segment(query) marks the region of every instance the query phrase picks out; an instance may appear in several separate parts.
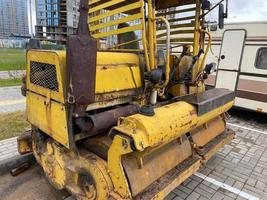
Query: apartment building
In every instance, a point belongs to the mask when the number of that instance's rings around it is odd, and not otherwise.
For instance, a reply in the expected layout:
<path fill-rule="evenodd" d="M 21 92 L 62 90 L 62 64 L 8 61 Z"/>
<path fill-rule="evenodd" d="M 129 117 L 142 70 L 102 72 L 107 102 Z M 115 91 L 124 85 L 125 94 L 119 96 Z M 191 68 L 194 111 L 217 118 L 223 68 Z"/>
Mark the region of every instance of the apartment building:
<path fill-rule="evenodd" d="M 73 34 L 76 29 L 78 25 L 78 20 L 79 14 L 78 10 L 79 6 L 79 0 L 36 0 L 36 15 L 37 23 L 35 32 L 37 33 L 35 37 L 41 40 L 48 40 L 58 42 L 65 42 L 68 34 Z"/>
<path fill-rule="evenodd" d="M 3 38 L 7 38 L 11 36 L 12 35 L 28 35 L 29 33 L 28 17 L 27 0 L 0 0 L 0 37 Z"/>

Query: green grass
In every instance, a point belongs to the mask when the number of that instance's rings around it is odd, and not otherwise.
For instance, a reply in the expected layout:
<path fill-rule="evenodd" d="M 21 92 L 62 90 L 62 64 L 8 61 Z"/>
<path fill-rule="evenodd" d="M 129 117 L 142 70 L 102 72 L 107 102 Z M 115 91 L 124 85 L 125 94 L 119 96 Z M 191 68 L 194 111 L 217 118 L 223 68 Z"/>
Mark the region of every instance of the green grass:
<path fill-rule="evenodd" d="M 0 87 L 3 87 L 16 86 L 22 85 L 22 80 L 20 79 L 10 78 L 12 79 L 0 79 Z"/>
<path fill-rule="evenodd" d="M 13 137 L 18 136 L 26 130 L 29 126 L 28 121 L 27 123 L 26 118 L 25 111 L 17 111 L 19 112 L 15 112 L 6 114 L 0 114 L 0 140 L 7 139 Z"/>
<path fill-rule="evenodd" d="M 0 48 L 0 71 L 13 70 L 21 70 L 25 69 L 26 61 L 26 50 L 22 49 L 12 49 Z"/>

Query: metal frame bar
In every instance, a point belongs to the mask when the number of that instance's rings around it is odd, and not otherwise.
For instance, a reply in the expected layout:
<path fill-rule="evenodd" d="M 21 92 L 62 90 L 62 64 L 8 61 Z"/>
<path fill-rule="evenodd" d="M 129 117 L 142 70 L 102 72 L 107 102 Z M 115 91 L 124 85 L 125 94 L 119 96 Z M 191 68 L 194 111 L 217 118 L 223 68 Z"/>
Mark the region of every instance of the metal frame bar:
<path fill-rule="evenodd" d="M 157 36 L 149 37 L 146 34 L 146 23 L 145 8 L 145 4 L 144 0 L 140 0 L 120 7 L 115 6 L 124 2 L 127 3 L 126 0 L 119 0 L 109 1 L 102 4 L 98 6 L 96 3 L 100 2 L 100 0 L 93 0 L 88 3 L 92 8 L 90 9 L 89 14 L 93 15 L 95 12 L 96 16 L 92 16 L 88 18 L 91 33 L 93 37 L 97 39 L 99 38 L 103 38 L 124 33 L 140 30 L 143 38 L 127 42 L 129 44 L 138 41 L 142 41 L 143 46 L 143 50 L 130 50 L 124 49 L 124 51 L 139 52 L 144 52 L 147 69 L 149 72 L 152 68 L 151 63 L 155 66 L 154 61 L 155 63 L 155 57 L 153 52 L 155 52 L 155 48 L 148 48 L 148 44 L 153 43 L 155 47 L 155 42 L 151 41 L 149 42 L 150 38 L 154 38 Z M 130 22 L 136 20 L 140 20 L 140 24 L 132 26 L 114 30 L 107 31 L 105 32 L 101 32 L 101 29 L 103 29 L 114 26 L 124 23 Z M 106 23 L 101 23 L 101 21 L 112 16 L 115 16 L 121 13 L 126 13 L 131 12 L 132 14 L 113 21 L 109 21 Z M 123 45 L 116 45 L 105 50 L 112 51 L 119 51 L 122 49 L 115 49 Z M 103 13 L 99 12 L 106 9 L 109 11 Z M 151 31 L 151 35 L 155 35 L 155 31 Z M 108 10 L 111 7 L 115 8 L 112 10 Z M 153 19 L 153 14 L 149 16 Z M 140 11 L 133 12 L 138 9 Z M 150 30 L 150 27 L 147 28 Z"/>
<path fill-rule="evenodd" d="M 92 34 L 93 37 L 96 38 L 100 38 L 109 36 L 114 35 L 125 33 L 138 30 L 142 30 L 142 24 L 138 24 L 140 25 L 136 25 L 128 27 L 123 28 L 110 31 L 101 33 Z"/>
<path fill-rule="evenodd" d="M 111 0 L 113 1 L 109 1 L 105 3 L 98 5 L 89 9 L 89 14 L 93 13 L 94 12 L 99 11 L 103 9 L 105 9 L 119 3 L 125 2 L 127 0 Z"/>
<path fill-rule="evenodd" d="M 162 88 L 166 87 L 169 82 L 170 68 L 170 49 L 171 45 L 170 32 L 170 24 L 167 19 L 161 16 L 162 17 L 158 17 L 159 20 L 163 21 L 166 25 L 166 70 L 165 74 L 166 78 L 164 83 L 161 85 L 159 86 Z"/>
<path fill-rule="evenodd" d="M 142 6 L 142 2 L 140 1 L 138 2 L 137 2 L 124 6 L 121 7 L 110 11 L 93 17 L 89 17 L 89 23 L 95 22 L 95 21 L 109 17 L 113 15 L 114 15 L 126 12 L 127 11 L 133 10 L 139 8 L 143 7 Z"/>
<path fill-rule="evenodd" d="M 184 9 L 173 11 L 171 11 L 163 13 L 158 13 L 157 16 L 162 16 L 166 15 L 177 14 L 182 13 L 195 11 L 195 8 L 186 8 L 188 9 Z"/>
<path fill-rule="evenodd" d="M 149 52 L 150 62 L 150 66 L 151 70 L 155 68 L 156 66 L 156 58 L 155 60 L 156 54 L 156 40 L 155 36 L 156 30 L 156 23 L 155 6 L 155 1 L 151 0 L 149 0 L 147 1 L 148 5 L 148 34 Z"/>
<path fill-rule="evenodd" d="M 120 24 L 121 23 L 123 23 L 136 20 L 142 18 L 142 14 L 141 13 L 137 13 L 137 14 L 132 15 L 116 20 L 105 23 L 103 23 L 90 27 L 90 31 L 93 31 L 108 27 Z"/>

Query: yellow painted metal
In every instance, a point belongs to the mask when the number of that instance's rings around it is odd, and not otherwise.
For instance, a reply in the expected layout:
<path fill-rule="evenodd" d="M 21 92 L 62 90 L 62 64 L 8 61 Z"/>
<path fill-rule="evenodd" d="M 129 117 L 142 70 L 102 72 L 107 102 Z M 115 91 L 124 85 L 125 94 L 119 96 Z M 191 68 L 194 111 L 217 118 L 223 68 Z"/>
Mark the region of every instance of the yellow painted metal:
<path fill-rule="evenodd" d="M 161 189 L 161 188 L 162 187 L 158 186 L 161 190 L 155 195 L 151 196 L 150 195 L 150 199 L 157 200 L 162 200 L 179 185 L 185 181 L 188 178 L 202 167 L 204 163 L 205 163 L 217 152 L 225 145 L 229 143 L 234 139 L 234 135 L 233 132 L 226 131 L 227 134 L 223 137 L 218 140 L 216 140 L 216 144 L 205 154 L 199 159 L 195 162 L 190 165 L 185 167 L 184 170 L 177 176 L 175 177 L 171 176 L 172 180 L 169 181 L 167 185 Z"/>
<path fill-rule="evenodd" d="M 31 130 L 27 131 L 23 133 L 19 136 L 17 140 L 18 148 L 18 152 L 22 155 L 32 152 L 32 140 L 31 131 L 29 131 Z"/>
<path fill-rule="evenodd" d="M 150 66 L 151 70 L 155 68 L 156 66 L 156 58 L 155 60 L 156 52 L 156 40 L 155 36 L 156 30 L 156 23 L 155 8 L 153 4 L 156 3 L 152 0 L 148 0 L 148 36 L 149 50 L 150 62 Z"/>
<path fill-rule="evenodd" d="M 97 194 L 97 199 L 106 199 L 111 196 L 120 199 L 131 199 L 143 189 L 141 185 L 148 185 L 167 171 L 174 169 L 177 164 L 185 159 L 177 161 L 174 154 L 179 155 L 176 144 L 169 149 L 161 150 L 177 141 L 187 133 L 196 133 L 192 139 L 198 138 L 198 145 L 202 146 L 214 138 L 225 129 L 222 119 L 215 123 L 210 122 L 224 113 L 232 107 L 232 101 L 201 116 L 197 116 L 197 109 L 189 103 L 182 101 L 155 108 L 155 115 L 150 117 L 139 114 L 120 119 L 118 125 L 111 129 L 110 134 L 113 139 L 107 152 L 107 163 L 96 155 L 78 146 L 79 155 L 54 143 L 56 141 L 68 148 L 67 113 L 64 99 L 66 68 L 66 55 L 64 51 L 42 51 L 30 50 L 27 55 L 27 111 L 28 119 L 32 125 L 38 128 L 53 138 L 48 140 L 46 144 L 40 144 L 37 139 L 34 143 L 34 152 L 49 178 L 60 189 L 66 188 L 77 196 L 82 194 L 89 199 Z M 183 9 L 186 12 L 196 10 L 195 23 L 176 24 L 172 25 L 173 34 L 181 34 L 194 33 L 194 39 L 184 38 L 179 39 L 173 38 L 170 42 L 192 42 L 194 55 L 197 55 L 201 46 L 201 33 L 207 33 L 200 30 L 201 24 L 200 19 L 201 7 L 200 0 L 192 1 L 181 0 L 161 1 L 148 0 L 146 4 L 148 12 L 145 17 L 145 1 L 141 0 L 136 2 L 123 0 L 105 1 L 93 0 L 88 3 L 91 7 L 89 21 L 90 30 L 95 38 L 102 38 L 123 33 L 141 30 L 142 39 L 147 72 L 157 67 L 156 59 L 157 55 L 156 40 L 156 26 L 155 3 L 165 7 L 169 5 L 176 6 L 191 3 L 196 3 L 196 8 Z M 132 97 L 137 88 L 141 88 L 142 84 L 140 72 L 140 59 L 138 55 L 133 53 L 97 52 L 96 79 L 96 97 L 99 104 L 103 103 L 101 98 L 106 95 L 116 97 L 109 102 L 111 106 L 121 95 Z M 59 84 L 59 92 L 53 91 L 35 85 L 30 82 L 30 61 L 34 61 L 56 65 L 57 80 Z M 200 168 L 201 164 L 200 159 L 197 155 L 198 160 L 190 165 L 154 195 L 152 199 L 162 199 L 173 189 Z M 83 191 L 83 184 L 79 183 L 80 177 L 86 171 L 95 181 L 93 190 L 87 193 Z M 146 171 L 150 172 L 150 181 L 143 183 L 132 192 L 131 184 L 138 185 L 138 180 L 128 180 L 135 177 L 137 171 L 144 175 Z M 141 21 L 136 25 L 115 30 L 103 31 L 103 29 L 123 23 L 132 21 L 137 19 Z M 189 93 L 197 93 L 204 90 L 204 84 L 201 82 L 189 88 Z M 192 150 L 188 140 L 181 152 L 185 151 L 184 158 L 190 157 Z M 172 92 L 179 95 L 187 93 L 186 85 L 179 85 L 177 90 Z M 105 19 L 123 12 L 123 18 L 102 23 Z M 156 164 L 163 159 L 167 161 L 161 164 L 161 174 L 151 174 L 158 165 Z M 198 61 L 197 70 L 193 72 L 193 77 L 196 77 L 204 62 Z M 187 17 L 170 21 L 181 21 L 193 18 Z M 212 155 L 221 145 L 217 145 L 215 150 L 211 149 Z M 128 156 L 132 156 L 136 159 L 134 164 Z M 190 30 L 174 30 L 180 28 L 191 28 Z M 150 161 L 150 165 L 146 165 L 146 159 Z M 169 69 L 167 65 L 167 72 L 169 75 Z M 161 26 L 160 30 L 165 30 Z"/>
<path fill-rule="evenodd" d="M 187 137 L 183 137 L 156 148 L 148 148 L 142 152 L 134 152 L 123 157 L 122 162 L 128 181 L 132 196 L 134 197 L 139 194 L 165 174 L 177 166 L 192 155 L 192 149 L 189 141 Z"/>
<path fill-rule="evenodd" d="M 187 95 L 187 88 L 185 84 L 178 84 L 176 85 L 172 87 L 171 86 L 170 93 L 174 96 L 182 96 Z"/>
<path fill-rule="evenodd" d="M 89 0 L 89 5 L 90 5 L 100 2 L 102 0 Z"/>
<path fill-rule="evenodd" d="M 66 58 L 66 54 L 65 51 L 42 51 L 32 50 L 28 53 L 27 76 L 27 89 L 41 95 L 46 96 L 50 93 L 51 98 L 59 102 L 64 103 L 64 96 L 62 87 L 65 87 L 65 74 L 66 66 L 65 62 Z M 104 52 L 103 52 L 97 52 L 97 62 L 96 85 L 96 94 L 99 94 L 111 92 L 115 92 L 132 89 L 140 88 L 142 83 L 141 82 L 141 78 L 139 64 L 139 58 L 137 54 L 131 53 Z M 31 83 L 30 78 L 30 61 L 34 61 L 43 63 L 52 64 L 56 65 L 57 75 L 59 86 L 59 92 L 53 91 L 36 85 Z"/>
<path fill-rule="evenodd" d="M 118 29 L 113 30 L 111 31 L 100 33 L 92 34 L 93 37 L 98 38 L 106 37 L 112 35 L 117 35 L 123 33 L 131 32 L 133 31 L 140 30 L 142 29 L 142 25 L 140 24 L 136 25 L 134 25 L 129 27 Z"/>
<path fill-rule="evenodd" d="M 226 124 L 223 116 L 219 116 L 219 117 L 214 118 L 208 122 L 198 127 L 192 131 L 191 132 L 192 139 L 196 147 L 203 147 L 209 142 L 216 137 L 225 131 L 226 127 Z"/>
<path fill-rule="evenodd" d="M 26 83 L 28 92 L 27 93 L 26 103 L 27 119 L 30 123 L 41 130 L 49 135 L 57 141 L 68 148 L 69 146 L 69 140 L 67 118 L 66 109 L 64 103 L 65 103 L 64 92 L 65 84 L 66 64 L 65 51 L 51 51 L 35 50 L 31 50 L 27 52 L 27 68 L 26 66 L 27 79 Z M 30 78 L 31 68 L 31 62 L 35 62 L 44 63 L 48 64 L 55 65 L 56 70 L 56 74 L 58 85 L 58 91 L 54 91 L 47 88 L 42 87 L 32 83 Z"/>
<path fill-rule="evenodd" d="M 147 29 L 146 28 L 145 11 L 145 6 L 144 1 L 140 1 L 142 2 L 141 9 L 141 13 L 143 14 L 143 18 L 141 19 L 141 23 L 143 27 L 142 28 L 142 39 L 144 51 L 146 66 L 147 71 L 149 72 L 151 70 L 151 66 L 149 58 L 149 53 L 147 41 L 146 36 Z"/>
<path fill-rule="evenodd" d="M 138 185 L 138 181 L 136 182 L 139 178 L 151 176 L 150 167 L 160 167 L 161 171 L 165 167 L 170 167 L 169 163 L 173 162 L 172 156 L 178 155 L 185 156 L 187 159 L 181 166 L 177 165 L 176 170 L 174 167 L 159 179 L 158 183 L 155 183 L 155 191 L 153 188 L 153 183 L 148 187 L 147 191 L 142 192 L 137 195 L 137 200 L 140 194 L 141 199 L 164 199 L 169 193 L 201 167 L 203 162 L 207 162 L 210 157 L 222 147 L 233 139 L 234 134 L 229 134 L 227 130 L 223 134 L 219 128 L 215 134 L 212 139 L 217 138 L 211 141 L 211 138 L 208 142 L 213 142 L 215 147 L 209 148 L 210 145 L 204 148 L 208 148 L 204 155 L 192 157 L 186 151 L 190 150 L 190 145 L 183 146 L 182 148 L 184 152 L 180 150 L 167 148 L 167 152 L 161 151 L 161 147 L 155 147 L 152 149 L 149 148 L 142 152 L 129 150 L 130 142 L 127 136 L 116 135 L 114 139 L 108 155 L 108 169 L 114 185 L 114 190 L 124 198 L 135 197 L 137 191 L 140 192 L 143 182 Z M 170 153 L 175 155 L 169 155 L 170 160 L 166 160 L 163 156 L 167 156 L 168 152 L 174 151 L 178 150 L 179 152 L 180 153 L 174 152 Z M 132 183 L 131 186 L 132 192 L 131 195 L 127 189 L 129 187 L 128 183 Z M 199 134 L 203 137 L 207 136 L 200 130 Z M 160 159 L 166 166 L 162 166 L 157 159 Z M 151 154 L 153 159 L 148 158 L 146 160 L 145 157 Z M 215 137 L 221 132 L 222 137 Z M 124 170 L 121 164 L 117 162 L 123 162 Z M 177 169 L 181 170 L 179 173 L 175 172 Z M 149 174 L 148 175 L 142 174 L 142 171 Z M 124 161 L 120 158 L 124 155 Z M 155 153 L 160 150 L 159 154 Z M 153 156 L 153 152 L 157 156 Z M 153 171 L 160 171 L 154 169 Z M 170 171 L 170 177 L 168 174 Z M 166 144 L 170 145 L 171 143 Z M 158 174 L 153 175 L 157 176 Z"/>
<path fill-rule="evenodd" d="M 193 54 L 196 55 L 198 54 L 199 50 L 200 36 L 199 32 L 200 26 L 200 17 L 201 11 L 200 0 L 196 0 L 196 5 L 195 20 L 195 28 L 194 41 L 194 45 Z"/>
<path fill-rule="evenodd" d="M 46 97 L 37 94 L 33 92 L 27 92 L 26 105 L 27 118 L 30 123 L 52 137 L 55 140 L 63 145 L 67 147 L 69 147 L 69 137 L 67 128 L 68 126 L 67 121 L 67 117 L 65 105 L 64 105 L 53 100 L 47 103 L 46 101 Z"/>
<path fill-rule="evenodd" d="M 191 85 L 189 88 L 189 94 L 193 94 L 200 93 L 205 91 L 205 86 L 204 81 L 200 81 L 198 82 L 194 85 Z"/>
<path fill-rule="evenodd" d="M 65 62 L 66 58 L 66 53 L 62 51 L 42 51 L 33 50 L 28 51 L 27 70 L 27 88 L 29 92 L 27 94 L 27 117 L 29 122 L 33 125 L 41 129 L 41 130 L 49 135 L 62 145 L 69 147 L 69 141 L 66 109 L 64 99 L 63 86 L 65 89 L 65 75 L 66 66 Z M 136 54 L 126 53 L 98 52 L 97 57 L 96 88 L 96 94 L 101 94 L 138 89 L 142 86 L 139 64 L 139 58 Z M 59 86 L 59 90 L 58 92 L 41 87 L 32 83 L 30 79 L 30 61 L 52 64 L 56 65 L 56 72 Z"/>
<path fill-rule="evenodd" d="M 120 0 L 112 1 L 104 1 L 98 5 L 99 1 L 95 0 L 88 3 L 91 7 L 89 13 L 92 14 L 88 19 L 89 24 L 89 28 L 91 32 L 93 37 L 98 38 L 103 38 L 124 33 L 136 31 L 141 31 L 142 38 L 138 38 L 143 42 L 142 46 L 143 50 L 128 50 L 126 51 L 135 52 L 133 51 L 140 52 L 140 51 L 144 52 L 147 71 L 150 71 L 151 67 L 150 66 L 150 58 L 148 45 L 146 33 L 145 8 L 145 4 L 143 0 L 128 2 Z M 131 25 L 132 26 L 119 29 L 110 29 L 110 27 L 115 26 L 122 23 L 130 23 L 139 20 L 139 24 Z M 111 20 L 109 18 L 115 16 L 122 16 L 117 19 Z M 112 50 L 119 46 L 114 44 L 114 47 L 107 48 Z M 122 13 L 128 13 L 124 15 L 119 15 Z M 103 12 L 100 10 L 107 10 Z M 153 56 L 153 60 L 155 59 Z"/>
<path fill-rule="evenodd" d="M 140 23 L 129 27 L 119 28 L 115 29 L 110 27 L 118 25 L 122 23 L 126 23 L 138 20 L 142 22 L 142 18 L 144 18 L 144 10 L 140 7 L 144 4 L 142 0 L 133 3 L 129 3 L 124 0 L 116 0 L 114 1 L 105 1 L 99 4 L 91 4 L 91 8 L 89 10 L 90 17 L 89 18 L 89 28 L 93 37 L 98 38 L 103 38 L 123 33 L 132 32 L 138 30 L 142 30 L 144 24 Z M 122 13 L 129 13 L 125 15 L 119 15 Z M 118 16 L 115 19 L 114 16 Z M 110 20 L 112 16 L 113 20 Z"/>
<path fill-rule="evenodd" d="M 142 0 L 141 2 L 137 2 L 123 6 L 113 10 L 111 10 L 89 18 L 88 21 L 90 23 L 106 18 L 109 18 L 107 17 L 122 13 L 133 10 L 134 9 L 140 8 L 142 5 Z"/>
<path fill-rule="evenodd" d="M 112 52 L 119 52 L 124 53 L 122 52 L 131 53 L 142 54 L 144 51 L 140 49 L 113 49 L 113 47 L 109 48 L 108 47 L 107 51 Z M 127 44 L 129 44 L 133 42 L 134 40 L 131 42 Z M 122 44 L 123 46 L 123 43 Z"/>
<path fill-rule="evenodd" d="M 120 132 L 133 138 L 134 143 L 136 148 L 141 151 L 148 147 L 152 147 L 166 143 L 188 132 L 212 119 L 225 112 L 231 108 L 234 102 L 230 102 L 208 113 L 198 117 L 196 113 L 196 108 L 192 105 L 186 102 L 180 101 L 181 102 L 174 103 L 164 106 L 155 109 L 155 114 L 153 117 L 149 117 L 139 114 L 138 114 L 124 118 L 118 126 L 114 127 L 110 132 L 115 131 Z"/>
<path fill-rule="evenodd" d="M 63 51 L 55 51 L 35 50 L 31 50 L 27 52 L 27 59 L 26 74 L 27 79 L 26 83 L 27 85 L 27 89 L 32 91 L 43 96 L 47 96 L 49 92 L 50 98 L 62 103 L 64 103 L 65 102 L 63 93 L 65 85 L 64 84 L 65 80 L 66 66 L 66 59 L 65 52 Z M 59 92 L 47 89 L 31 83 L 30 76 L 30 62 L 32 61 L 55 65 Z"/>
<path fill-rule="evenodd" d="M 84 149 L 80 149 L 78 155 L 73 152 L 74 151 L 67 150 L 55 144 L 56 143 L 48 139 L 46 142 L 40 141 L 35 136 L 33 140 L 33 146 L 34 154 L 37 160 L 41 165 L 45 173 L 49 179 L 52 184 L 58 189 L 66 188 L 80 199 L 90 199 L 101 200 L 108 199 L 109 195 L 113 190 L 113 186 L 110 178 L 107 171 L 107 163 L 103 160 L 94 154 Z M 87 182 L 88 180 L 93 179 L 94 183 Z M 86 191 L 89 187 L 92 191 Z"/>
<path fill-rule="evenodd" d="M 122 156 L 131 153 L 132 151 L 130 143 L 129 138 L 123 137 L 119 135 L 116 135 L 113 140 L 111 147 L 109 148 L 108 155 L 108 166 L 109 174 L 113 183 L 115 192 L 120 194 L 122 198 L 129 199 L 132 197 L 128 182 L 128 181 L 124 172 L 122 164 Z"/>
<path fill-rule="evenodd" d="M 141 82 L 141 78 L 139 64 L 139 58 L 136 54 L 126 53 L 99 52 L 97 55 L 97 63 L 96 86 L 96 92 L 97 94 L 132 89 L 140 88 L 142 84 Z"/>
<path fill-rule="evenodd" d="M 143 40 L 141 39 L 137 39 L 135 40 L 131 40 L 131 41 L 118 44 L 117 44 L 107 50 L 111 50 L 118 51 L 118 49 L 116 49 L 116 48 L 129 44 L 135 43 Z M 121 50 L 119 51 L 124 50 L 130 51 L 130 49 L 120 49 Z M 143 51 L 141 50 L 139 49 L 139 51 Z M 132 48 L 131 50 L 133 50 Z M 136 50 L 138 50 L 137 48 Z"/>
<path fill-rule="evenodd" d="M 230 109 L 234 102 L 230 102 L 201 116 L 197 116 L 195 107 L 190 104 L 181 101 L 181 102 L 174 103 L 164 106 L 155 109 L 155 114 L 153 117 L 149 117 L 138 114 L 127 117 L 121 120 L 118 126 L 113 128 L 110 133 L 111 135 L 116 134 L 108 153 L 108 167 L 112 181 L 113 181 L 115 192 L 119 193 L 124 198 L 130 198 L 132 194 L 129 190 L 129 186 L 122 164 L 122 156 L 133 152 L 129 138 L 130 137 L 136 149 L 141 152 L 151 148 L 156 148 L 159 146 L 166 144 L 206 123 Z M 143 162 L 140 162 L 141 166 Z"/>
<path fill-rule="evenodd" d="M 156 1 L 157 8 L 162 9 L 166 9 L 171 7 L 180 6 L 192 4 L 194 4 L 196 0 L 166 0 L 168 1 L 164 0 L 156 0 L 155 3 Z"/>
<path fill-rule="evenodd" d="M 105 3 L 103 3 L 89 9 L 89 14 L 103 9 L 107 9 L 107 8 L 119 3 L 125 2 L 127 0 L 111 0 L 113 1 L 109 1 Z"/>
<path fill-rule="evenodd" d="M 204 164 L 214 155 L 222 148 L 227 144 L 231 143 L 232 140 L 235 139 L 235 134 L 232 130 L 228 129 L 224 132 L 228 133 L 225 135 L 226 134 L 221 135 L 223 136 L 220 142 L 214 145 L 209 149 L 208 153 L 204 154 L 202 158 L 203 165 Z"/>
<path fill-rule="evenodd" d="M 111 26 L 117 25 L 123 23 L 131 21 L 137 20 L 142 18 L 142 14 L 140 13 L 139 13 L 125 17 L 121 18 L 117 20 L 110 21 L 106 23 L 102 23 L 94 26 L 90 26 L 90 31 L 93 31 L 104 28 Z M 96 35 L 95 37 L 97 37 Z"/>
<path fill-rule="evenodd" d="M 22 155 L 32 152 L 31 146 L 29 146 L 28 142 L 24 140 L 19 140 L 18 143 L 18 151 L 20 155 Z"/>
<path fill-rule="evenodd" d="M 183 28 L 194 27 L 194 23 L 185 23 L 181 24 L 171 25 L 171 29 Z M 158 30 L 163 30 L 166 28 L 164 27 L 159 27 Z"/>
<path fill-rule="evenodd" d="M 198 70 L 198 73 L 202 72 L 204 70 L 206 58 L 208 54 L 209 50 L 210 51 L 212 39 L 211 35 L 208 31 L 201 29 L 200 32 L 204 34 L 204 38 L 205 37 L 205 33 L 208 37 L 208 42 L 207 47 L 206 47 L 204 56 Z M 204 40 L 203 41 L 204 43 Z"/>
<path fill-rule="evenodd" d="M 131 53 L 124 53 L 106 52 L 98 52 L 97 55 L 97 66 L 105 65 L 106 66 L 115 66 L 119 64 L 120 65 L 126 64 L 133 65 L 139 65 L 139 59 L 138 55 Z"/>
<path fill-rule="evenodd" d="M 194 56 L 198 55 L 200 48 L 200 23 L 201 7 L 200 0 L 196 0 L 196 4 L 195 21 L 195 28 L 193 47 L 193 54 Z M 196 62 L 196 67 L 193 68 L 192 73 L 192 83 L 195 80 L 198 72 L 199 65 L 199 61 Z"/>
<path fill-rule="evenodd" d="M 119 91 L 131 89 L 136 89 L 141 87 L 141 83 L 140 70 L 139 66 L 133 66 L 125 67 L 125 65 L 118 65 L 114 67 L 112 67 L 112 66 L 107 69 L 98 67 L 97 70 L 97 74 L 96 78 L 97 88 L 96 93 L 99 94 Z"/>
<path fill-rule="evenodd" d="M 196 172 L 201 168 L 202 164 L 201 165 L 201 160 L 198 160 L 190 166 L 187 167 L 186 170 L 182 171 L 179 175 L 172 180 L 171 180 L 169 184 L 167 185 L 154 196 L 150 199 L 157 200 L 162 200 L 178 186 L 181 184 Z"/>

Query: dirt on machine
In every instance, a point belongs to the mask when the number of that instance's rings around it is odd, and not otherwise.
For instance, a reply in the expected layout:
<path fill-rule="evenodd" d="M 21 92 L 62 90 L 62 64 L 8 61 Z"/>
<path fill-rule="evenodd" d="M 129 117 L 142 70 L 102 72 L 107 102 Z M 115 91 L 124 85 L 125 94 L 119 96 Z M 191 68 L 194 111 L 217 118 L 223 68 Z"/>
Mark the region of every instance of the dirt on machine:
<path fill-rule="evenodd" d="M 218 88 L 206 91 L 204 83 L 214 66 L 204 63 L 211 44 L 211 37 L 205 25 L 205 16 L 219 5 L 219 25 L 223 27 L 223 20 L 227 15 L 224 11 L 223 4 L 212 5 L 208 0 L 173 0 L 81 0 L 79 25 L 76 34 L 68 36 L 66 42 L 66 50 L 46 50 L 33 39 L 27 53 L 27 60 L 25 84 L 22 90 L 26 96 L 27 118 L 32 128 L 18 139 L 20 154 L 32 152 L 52 185 L 59 190 L 67 189 L 78 200 L 131 199 L 163 199 L 174 189 L 204 165 L 217 151 L 234 138 L 234 132 L 226 127 L 226 113 L 233 105 L 235 94 L 230 90 Z"/>

